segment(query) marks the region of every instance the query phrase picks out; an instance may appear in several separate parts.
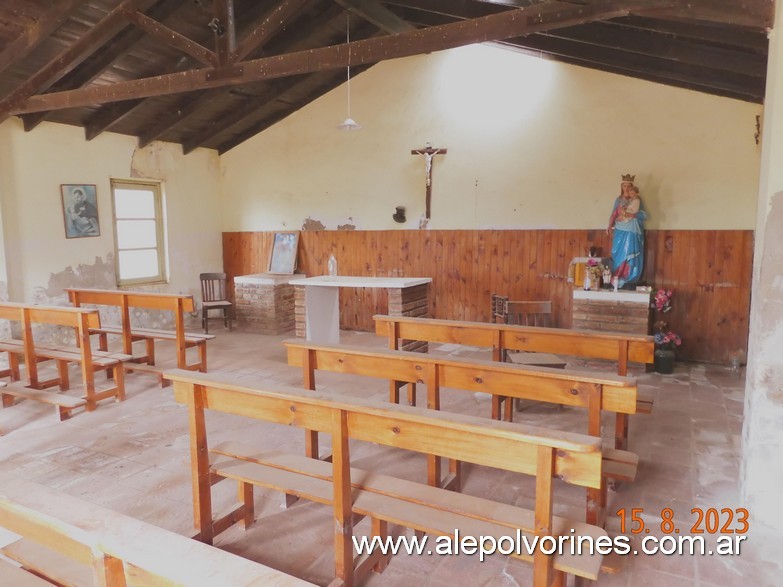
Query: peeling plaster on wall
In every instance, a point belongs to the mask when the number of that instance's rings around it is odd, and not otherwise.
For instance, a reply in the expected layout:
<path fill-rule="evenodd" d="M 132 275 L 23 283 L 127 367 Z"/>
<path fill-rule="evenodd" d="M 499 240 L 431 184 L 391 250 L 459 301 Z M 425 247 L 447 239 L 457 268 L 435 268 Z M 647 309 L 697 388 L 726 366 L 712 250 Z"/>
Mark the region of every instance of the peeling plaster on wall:
<path fill-rule="evenodd" d="M 154 141 L 144 147 L 135 149 L 132 157 L 130 173 L 133 178 L 155 179 L 159 180 L 169 177 L 172 172 L 176 170 L 178 159 L 182 157 L 181 147 L 177 144 Z"/>
<path fill-rule="evenodd" d="M 356 226 L 352 224 L 344 224 L 342 225 L 338 225 L 336 230 L 354 231 L 356 230 Z"/>
<path fill-rule="evenodd" d="M 75 267 L 70 266 L 58 273 L 51 274 L 47 287 L 36 287 L 33 293 L 33 303 L 43 305 L 70 306 L 65 288 L 106 289 L 112 290 L 117 289 L 113 253 L 107 253 L 104 258 L 96 256 L 93 264 L 80 264 Z M 172 312 L 132 308 L 131 313 L 131 320 L 134 325 L 147 328 L 174 329 L 174 317 Z M 44 342 L 71 345 L 75 343 L 74 334 L 71 330 L 51 325 L 34 325 L 33 330 L 35 338 Z M 112 306 L 98 306 L 102 324 L 121 324 L 119 308 Z M 163 286 L 135 286 L 133 290 L 155 292 L 164 290 Z"/>
<path fill-rule="evenodd" d="M 301 230 L 306 231 L 315 231 L 326 230 L 326 226 L 319 221 L 308 217 L 303 223 Z"/>
<path fill-rule="evenodd" d="M 783 517 L 783 509 L 779 497 L 780 488 L 783 484 L 783 469 L 772 463 L 778 463 L 783 445 L 783 356 L 779 353 L 783 343 L 783 296 L 779 277 L 783 271 L 783 192 L 778 192 L 770 198 L 769 212 L 764 222 L 763 240 L 760 244 L 760 271 L 753 302 L 759 307 L 752 310 L 752 317 L 745 408 L 745 423 L 743 431 L 743 476 L 745 484 L 743 491 L 749 509 L 766 512 L 768 525 L 779 530 Z"/>

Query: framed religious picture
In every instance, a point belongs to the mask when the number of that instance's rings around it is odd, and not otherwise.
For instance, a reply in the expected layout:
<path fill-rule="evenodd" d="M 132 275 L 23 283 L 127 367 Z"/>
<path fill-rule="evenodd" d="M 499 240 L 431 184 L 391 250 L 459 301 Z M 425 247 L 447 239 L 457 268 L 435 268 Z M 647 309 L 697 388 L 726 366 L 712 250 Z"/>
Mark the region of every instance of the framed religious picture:
<path fill-rule="evenodd" d="M 97 197 L 96 186 L 92 184 L 62 184 L 61 193 L 66 238 L 76 238 L 100 236 L 100 230 L 97 206 Z"/>
<path fill-rule="evenodd" d="M 296 267 L 299 233 L 297 232 L 283 232 L 281 233 L 275 233 L 270 257 L 268 273 L 277 274 L 293 274 Z"/>

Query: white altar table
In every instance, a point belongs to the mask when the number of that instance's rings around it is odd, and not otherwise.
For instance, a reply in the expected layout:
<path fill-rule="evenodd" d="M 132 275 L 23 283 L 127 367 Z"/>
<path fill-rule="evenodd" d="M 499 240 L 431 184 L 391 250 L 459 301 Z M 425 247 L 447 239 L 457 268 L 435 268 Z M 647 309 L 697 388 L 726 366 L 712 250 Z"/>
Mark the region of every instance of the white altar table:
<path fill-rule="evenodd" d="M 295 297 L 298 305 L 304 299 L 304 315 L 297 314 L 297 335 L 304 334 L 309 341 L 333 344 L 339 344 L 339 287 L 364 288 L 384 288 L 388 290 L 389 300 L 388 314 L 395 315 L 429 317 L 429 286 L 432 278 L 398 277 L 321 276 L 307 278 L 294 278 L 289 281 L 296 289 Z M 300 328 L 303 320 L 304 328 Z"/>

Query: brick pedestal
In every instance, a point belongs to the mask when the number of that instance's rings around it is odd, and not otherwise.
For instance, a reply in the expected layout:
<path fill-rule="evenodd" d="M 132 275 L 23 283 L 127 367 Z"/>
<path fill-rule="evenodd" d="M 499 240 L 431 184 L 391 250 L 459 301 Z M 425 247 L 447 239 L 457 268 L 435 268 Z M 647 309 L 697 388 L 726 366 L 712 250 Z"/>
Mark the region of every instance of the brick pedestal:
<path fill-rule="evenodd" d="M 388 314 L 398 316 L 429 318 L 429 294 L 430 284 L 424 284 L 416 286 L 402 289 L 398 288 L 392 288 L 388 289 Z M 428 352 L 428 343 L 425 341 L 419 341 L 402 339 L 399 348 L 404 351 Z"/>
<path fill-rule="evenodd" d="M 295 324 L 294 313 L 294 287 L 287 282 L 292 278 L 287 275 L 258 274 L 234 277 L 234 286 L 236 318 L 239 324 L 255 332 L 272 335 L 281 334 L 293 329 Z"/>
<path fill-rule="evenodd" d="M 621 291 L 617 292 L 600 290 L 594 291 L 585 291 L 576 289 L 573 293 L 572 318 L 572 328 L 586 330 L 597 330 L 646 335 L 650 333 L 651 325 L 651 316 L 650 303 L 651 293 L 647 292 Z"/>

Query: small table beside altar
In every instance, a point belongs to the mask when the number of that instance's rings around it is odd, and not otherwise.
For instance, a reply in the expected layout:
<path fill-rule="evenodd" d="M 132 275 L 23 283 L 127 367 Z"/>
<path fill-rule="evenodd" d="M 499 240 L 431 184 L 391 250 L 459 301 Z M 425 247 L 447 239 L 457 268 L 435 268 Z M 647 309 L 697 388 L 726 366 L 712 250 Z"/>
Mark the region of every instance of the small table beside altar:
<path fill-rule="evenodd" d="M 418 317 L 429 317 L 429 289 L 432 278 L 403 277 L 318 276 L 307 278 L 292 279 L 290 283 L 295 289 L 297 336 L 305 336 L 308 341 L 339 345 L 339 287 L 364 288 L 385 288 L 388 292 L 388 315 Z M 419 348 L 427 344 L 417 341 L 404 341 L 412 344 L 403 344 L 400 350 L 427 350 Z"/>

